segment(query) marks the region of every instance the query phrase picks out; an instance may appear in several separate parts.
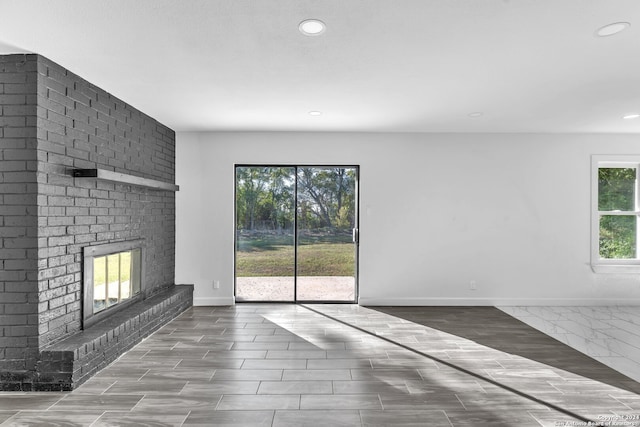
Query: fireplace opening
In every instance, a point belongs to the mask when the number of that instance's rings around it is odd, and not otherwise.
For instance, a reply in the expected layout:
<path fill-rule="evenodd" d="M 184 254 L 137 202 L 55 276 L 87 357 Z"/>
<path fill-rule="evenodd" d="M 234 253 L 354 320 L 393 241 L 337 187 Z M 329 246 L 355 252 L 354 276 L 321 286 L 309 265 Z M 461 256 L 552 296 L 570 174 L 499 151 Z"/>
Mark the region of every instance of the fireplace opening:
<path fill-rule="evenodd" d="M 136 240 L 85 247 L 83 251 L 83 327 L 85 328 L 105 318 L 114 312 L 144 297 L 144 270 L 143 266 L 144 250 L 143 240 Z"/>

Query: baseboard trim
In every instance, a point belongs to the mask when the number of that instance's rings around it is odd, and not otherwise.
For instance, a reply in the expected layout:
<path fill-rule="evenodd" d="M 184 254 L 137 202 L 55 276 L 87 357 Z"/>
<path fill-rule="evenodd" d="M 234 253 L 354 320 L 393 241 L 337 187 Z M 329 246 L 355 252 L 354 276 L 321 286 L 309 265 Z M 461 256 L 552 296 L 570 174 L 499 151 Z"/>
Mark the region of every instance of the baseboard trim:
<path fill-rule="evenodd" d="M 227 306 L 234 305 L 235 303 L 234 297 L 193 297 L 193 306 Z"/>
<path fill-rule="evenodd" d="M 511 298 L 375 298 L 359 297 L 358 304 L 364 306 L 640 306 L 640 299 L 636 298 L 617 299 L 615 298 Z"/>
<path fill-rule="evenodd" d="M 379 298 L 359 297 L 358 304 L 364 306 L 640 306 L 640 298 L 558 298 Z M 229 306 L 235 304 L 235 297 L 193 297 L 193 306 Z"/>

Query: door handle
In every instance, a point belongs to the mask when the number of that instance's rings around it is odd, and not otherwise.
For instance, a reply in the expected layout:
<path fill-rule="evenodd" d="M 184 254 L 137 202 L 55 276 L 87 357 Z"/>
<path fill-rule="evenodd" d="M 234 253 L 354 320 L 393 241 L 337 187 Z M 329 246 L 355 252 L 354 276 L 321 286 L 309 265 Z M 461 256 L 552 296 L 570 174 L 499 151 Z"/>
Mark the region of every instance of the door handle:
<path fill-rule="evenodd" d="M 358 244 L 359 242 L 359 231 L 357 228 L 353 228 L 352 231 L 352 237 L 353 243 Z"/>

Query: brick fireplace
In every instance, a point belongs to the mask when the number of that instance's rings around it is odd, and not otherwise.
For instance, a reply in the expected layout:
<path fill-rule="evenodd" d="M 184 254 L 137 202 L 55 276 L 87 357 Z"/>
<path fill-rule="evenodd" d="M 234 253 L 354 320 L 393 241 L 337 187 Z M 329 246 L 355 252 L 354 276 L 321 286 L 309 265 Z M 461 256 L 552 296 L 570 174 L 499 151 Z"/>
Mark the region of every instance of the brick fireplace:
<path fill-rule="evenodd" d="M 192 287 L 174 285 L 175 212 L 175 135 L 172 130 L 39 54 L 0 56 L 0 330 L 0 390 L 68 390 L 78 385 L 161 325 L 192 304 Z M 142 297 L 108 319 L 87 327 L 83 323 L 83 252 L 90 247 L 132 241 L 143 242 L 144 289 Z M 98 172 L 78 176 L 77 170 Z"/>

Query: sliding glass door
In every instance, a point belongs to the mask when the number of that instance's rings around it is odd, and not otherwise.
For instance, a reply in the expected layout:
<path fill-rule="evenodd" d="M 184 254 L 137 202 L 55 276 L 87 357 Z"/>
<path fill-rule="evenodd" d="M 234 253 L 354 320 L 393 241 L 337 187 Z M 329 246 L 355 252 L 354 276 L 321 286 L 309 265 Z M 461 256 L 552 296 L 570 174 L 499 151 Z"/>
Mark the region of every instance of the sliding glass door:
<path fill-rule="evenodd" d="M 358 167 L 326 166 L 236 166 L 236 244 L 235 263 L 236 301 L 327 302 L 355 302 L 357 290 L 357 189 Z"/>
<path fill-rule="evenodd" d="M 297 252 L 296 285 L 296 299 L 304 301 L 355 301 L 356 257 L 355 233 L 356 225 L 356 180 L 357 172 L 355 168 L 315 167 L 300 167 L 297 171 L 297 230 L 296 248 Z"/>
<path fill-rule="evenodd" d="M 295 301 L 295 167 L 276 167 L 248 166 L 236 168 L 236 242 L 235 265 L 236 301 Z"/>

